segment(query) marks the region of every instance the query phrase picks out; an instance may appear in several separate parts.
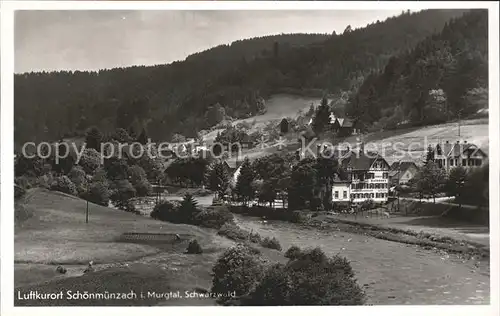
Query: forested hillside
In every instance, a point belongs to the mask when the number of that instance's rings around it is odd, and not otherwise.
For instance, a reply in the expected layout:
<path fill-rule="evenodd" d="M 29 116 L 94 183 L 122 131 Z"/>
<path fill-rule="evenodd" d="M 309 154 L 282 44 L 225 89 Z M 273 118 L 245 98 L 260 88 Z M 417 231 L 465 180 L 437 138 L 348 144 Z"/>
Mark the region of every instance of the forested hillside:
<path fill-rule="evenodd" d="M 17 144 L 28 140 L 53 140 L 62 136 L 81 132 L 94 124 L 105 132 L 111 132 L 117 127 L 129 128 L 131 124 L 139 130 L 145 125 L 152 140 L 166 140 L 174 132 L 192 136 L 198 131 L 211 125 L 207 120 L 207 111 L 218 102 L 223 107 L 226 115 L 239 118 L 253 115 L 263 108 L 266 98 L 274 93 L 287 91 L 302 94 L 336 93 L 340 91 L 354 91 L 370 73 L 383 68 L 391 57 L 409 51 L 425 38 L 441 30 L 447 21 L 463 14 L 465 10 L 429 10 L 416 13 L 407 12 L 382 22 L 378 21 L 362 29 L 353 30 L 348 26 L 342 34 L 320 35 L 295 34 L 271 36 L 237 42 L 230 46 L 222 46 L 188 57 L 185 61 L 149 67 L 133 67 L 91 72 L 60 72 L 20 74 L 15 76 L 15 136 Z"/>
<path fill-rule="evenodd" d="M 488 107 L 488 10 L 474 10 L 460 18 L 454 19 L 445 25 L 440 33 L 427 37 L 412 50 L 391 58 L 383 71 L 375 72 L 367 76 L 357 93 L 353 95 L 347 106 L 347 114 L 352 117 L 362 119 L 365 123 L 372 124 L 382 128 L 393 128 L 402 124 L 419 125 L 439 123 L 461 116 L 465 117 L 475 113 L 480 109 Z"/>

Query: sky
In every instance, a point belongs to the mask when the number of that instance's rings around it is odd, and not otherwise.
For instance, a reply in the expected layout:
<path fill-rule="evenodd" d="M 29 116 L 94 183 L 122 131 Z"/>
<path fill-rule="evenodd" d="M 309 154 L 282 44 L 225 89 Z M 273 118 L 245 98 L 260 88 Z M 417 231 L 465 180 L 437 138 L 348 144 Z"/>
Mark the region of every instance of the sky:
<path fill-rule="evenodd" d="M 284 11 L 99 11 L 16 11 L 15 16 L 15 73 L 37 71 L 68 70 L 95 70 L 136 65 L 147 65 L 164 64 L 184 59 L 189 55 L 222 44 L 228 44 L 236 40 L 260 36 L 284 33 L 342 33 L 348 24 L 353 28 L 362 27 L 372 22 L 399 14 L 399 11 L 378 10 L 362 11 L 358 10 Z"/>

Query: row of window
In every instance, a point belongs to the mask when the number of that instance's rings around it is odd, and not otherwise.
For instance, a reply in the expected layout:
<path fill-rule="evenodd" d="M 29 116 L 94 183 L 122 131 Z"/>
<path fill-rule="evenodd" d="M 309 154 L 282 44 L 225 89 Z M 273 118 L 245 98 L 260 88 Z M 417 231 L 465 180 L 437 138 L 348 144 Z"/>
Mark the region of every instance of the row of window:
<path fill-rule="evenodd" d="M 360 190 L 363 189 L 386 189 L 388 188 L 388 184 L 386 183 L 357 183 L 355 184 L 351 184 L 351 188 L 354 189 Z"/>
<path fill-rule="evenodd" d="M 355 194 L 351 194 L 351 199 L 358 199 L 363 198 L 367 199 L 380 198 L 387 198 L 389 194 L 385 193 L 353 193 Z"/>
<path fill-rule="evenodd" d="M 339 199 L 339 191 L 335 191 L 334 193 L 335 199 Z M 343 199 L 347 199 L 347 191 L 342 191 L 343 193 Z"/>
<path fill-rule="evenodd" d="M 388 193 L 352 193 L 354 194 L 350 194 L 350 199 L 359 199 L 363 198 L 367 199 L 380 198 L 386 198 L 388 197 Z M 334 193 L 334 197 L 337 201 L 339 198 L 339 191 L 335 191 Z M 347 199 L 347 191 L 342 191 L 343 199 Z"/>
<path fill-rule="evenodd" d="M 353 180 L 360 180 L 364 181 L 366 179 L 370 179 L 381 178 L 379 177 L 375 177 L 375 173 L 371 172 L 370 173 L 362 174 L 353 174 L 352 177 Z M 385 172 L 382 174 L 382 178 L 384 179 L 388 179 L 388 174 L 389 173 Z"/>
<path fill-rule="evenodd" d="M 479 159 L 472 158 L 468 159 L 462 159 L 462 163 L 461 166 L 481 166 L 482 164 L 482 159 Z M 450 159 L 449 161 L 449 165 L 452 166 L 459 166 L 459 159 Z M 436 159 L 437 162 L 440 167 L 444 166 L 446 164 L 446 160 L 444 159 Z"/>

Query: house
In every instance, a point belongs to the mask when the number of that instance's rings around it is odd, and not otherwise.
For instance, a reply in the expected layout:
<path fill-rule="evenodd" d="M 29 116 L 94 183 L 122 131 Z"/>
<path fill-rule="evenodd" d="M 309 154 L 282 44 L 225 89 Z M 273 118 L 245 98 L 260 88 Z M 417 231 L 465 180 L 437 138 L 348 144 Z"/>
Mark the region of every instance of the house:
<path fill-rule="evenodd" d="M 382 156 L 377 153 L 364 151 L 363 145 L 361 145 L 360 150 L 356 152 L 349 150 L 346 152 L 341 152 L 336 156 L 339 162 L 347 172 L 346 180 L 342 179 L 335 181 L 332 190 L 332 202 L 350 201 L 355 203 L 359 203 L 370 199 L 376 202 L 382 203 L 388 201 L 389 189 L 389 174 L 390 168 L 388 163 Z"/>
<path fill-rule="evenodd" d="M 358 121 L 347 118 L 336 117 L 332 114 L 330 114 L 330 126 L 332 131 L 338 135 L 343 137 L 360 134 L 361 132 L 361 125 Z"/>
<path fill-rule="evenodd" d="M 462 167 L 468 170 L 481 167 L 487 163 L 488 157 L 477 145 L 470 143 L 457 141 L 454 143 L 447 141 L 444 143 L 439 143 L 434 146 L 429 148 L 432 155 L 432 160 L 437 163 L 439 167 L 443 168 L 448 172 L 455 167 Z"/>
<path fill-rule="evenodd" d="M 398 161 L 393 163 L 390 170 L 389 174 L 390 182 L 391 186 L 403 185 L 408 184 L 409 181 L 415 177 L 418 172 L 418 168 L 416 164 L 412 162 L 407 161 L 403 162 Z"/>

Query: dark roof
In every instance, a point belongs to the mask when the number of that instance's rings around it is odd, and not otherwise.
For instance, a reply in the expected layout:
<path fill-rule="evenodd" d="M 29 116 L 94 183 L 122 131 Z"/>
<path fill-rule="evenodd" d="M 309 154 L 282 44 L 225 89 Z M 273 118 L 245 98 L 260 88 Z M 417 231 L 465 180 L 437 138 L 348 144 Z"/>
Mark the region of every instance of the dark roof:
<path fill-rule="evenodd" d="M 376 153 L 367 153 L 363 151 L 356 153 L 350 151 L 341 161 L 343 168 L 350 168 L 353 170 L 368 170 L 372 166 L 375 161 L 380 160 L 384 161 L 387 164 L 385 160 L 380 154 Z"/>
<path fill-rule="evenodd" d="M 437 146 L 440 146 L 442 151 L 442 155 L 455 157 L 459 157 L 463 155 L 464 154 L 471 154 L 476 150 L 485 156 L 487 155 L 476 145 L 472 143 L 458 143 L 454 142 L 456 143 L 444 143 L 438 144 L 434 147 L 434 151 L 437 151 Z"/>
<path fill-rule="evenodd" d="M 405 161 L 403 162 L 394 162 L 391 166 L 391 171 L 397 171 L 399 170 L 404 173 L 407 170 L 412 166 L 413 166 L 418 169 L 417 165 L 413 162 Z"/>
<path fill-rule="evenodd" d="M 239 160 L 227 160 L 225 161 L 224 161 L 227 166 L 231 169 L 237 169 L 241 164 L 242 166 L 243 161 Z"/>

